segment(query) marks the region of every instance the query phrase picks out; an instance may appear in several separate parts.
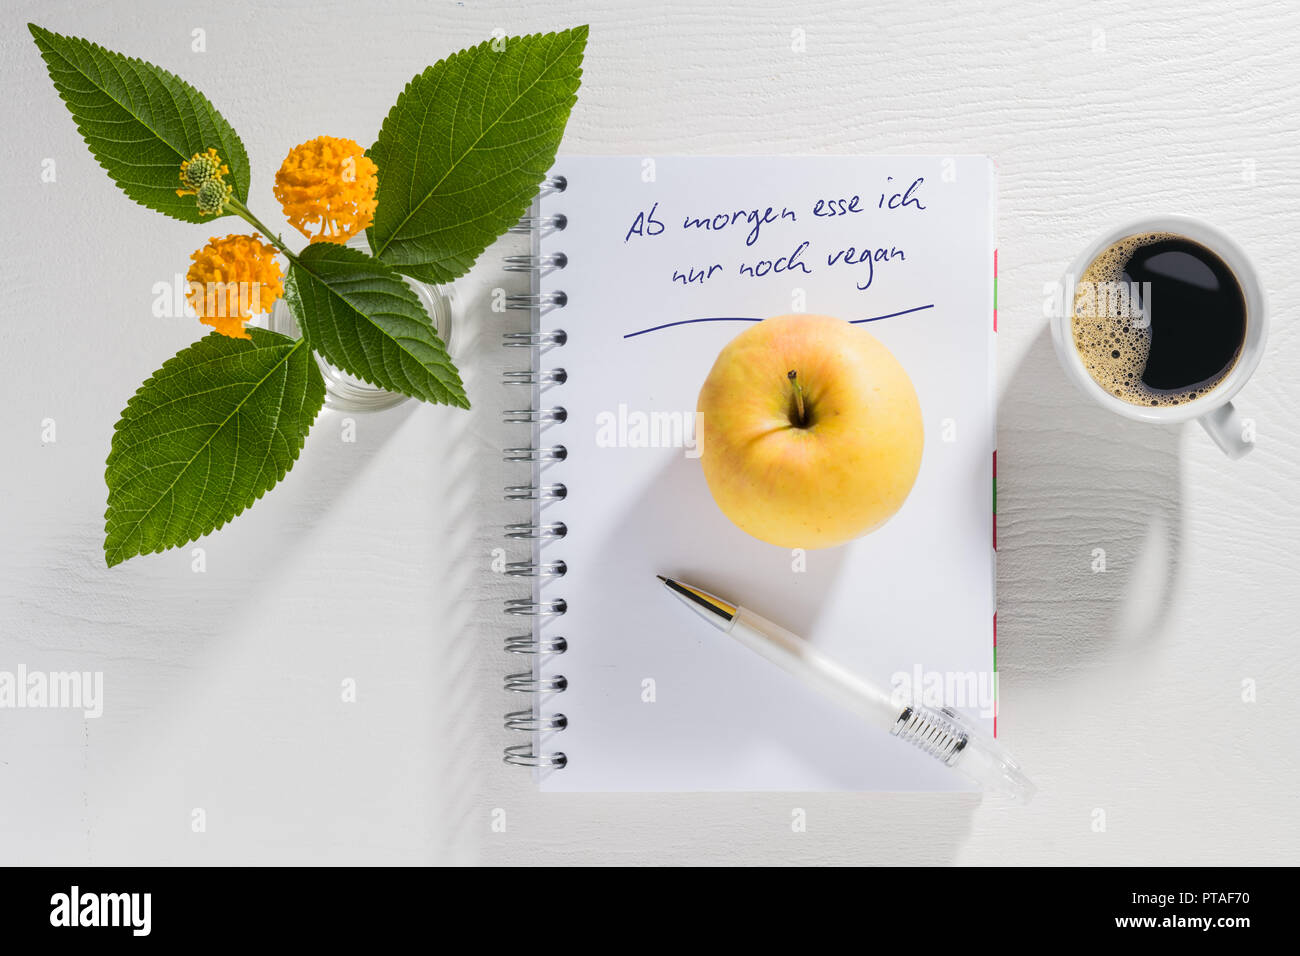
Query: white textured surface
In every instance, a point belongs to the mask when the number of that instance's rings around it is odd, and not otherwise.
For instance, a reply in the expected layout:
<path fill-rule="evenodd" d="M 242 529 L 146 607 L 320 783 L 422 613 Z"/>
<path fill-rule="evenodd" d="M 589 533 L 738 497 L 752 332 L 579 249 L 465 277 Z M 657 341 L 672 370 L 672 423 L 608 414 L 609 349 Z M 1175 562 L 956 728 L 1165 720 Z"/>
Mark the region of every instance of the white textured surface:
<path fill-rule="evenodd" d="M 1296 862 L 1300 765 L 1290 738 L 1298 717 L 1298 345 L 1292 321 L 1300 195 L 1296 49 L 1300 10 L 1287 3 L 1094 2 L 1072 17 L 1055 4 L 543 3 L 524 16 L 507 4 L 404 2 L 386 7 L 280 1 L 257 5 L 144 3 L 81 10 L 68 3 L 9 3 L 3 16 L 3 354 L 6 378 L 0 511 L 0 668 L 104 670 L 106 713 L 96 722 L 58 711 L 0 711 L 0 862 L 826 862 L 1091 863 Z M 152 284 L 180 272 L 206 232 L 130 205 L 89 158 L 22 25 L 30 19 L 166 65 L 204 89 L 242 135 L 254 167 L 253 208 L 274 216 L 270 176 L 289 146 L 325 131 L 369 142 L 401 85 L 428 62 L 490 34 L 592 23 L 584 87 L 564 145 L 578 152 L 984 152 L 998 158 L 1000 183 L 1000 731 L 1042 788 L 1025 811 L 946 796 L 543 796 L 498 760 L 503 709 L 500 599 L 512 589 L 487 571 L 498 525 L 513 516 L 495 491 L 504 483 L 500 317 L 487 310 L 499 248 L 462 285 L 469 305 L 458 350 L 476 410 L 411 407 L 357 420 L 357 443 L 340 442 L 341 416 L 324 413 L 289 479 L 206 547 L 208 572 L 192 574 L 189 550 L 102 567 L 103 461 L 116 414 L 142 378 L 198 332 L 187 321 L 151 318 Z M 1197 429 L 1164 430 L 1113 419 L 1075 395 L 1055 365 L 1042 316 L 1042 292 L 1083 244 L 1113 222 L 1157 210 L 1199 215 L 1230 231 L 1255 257 L 1275 310 L 1267 357 L 1238 404 L 1258 424 L 1259 446 L 1245 461 L 1229 464 Z M 358 702 L 339 703 L 343 679 L 357 680 Z M 207 53 L 190 52 L 192 29 L 207 30 Z M 38 181 L 43 159 L 57 161 L 58 182 Z M 807 833 L 791 832 L 792 808 L 807 810 Z M 1093 548 L 1105 548 L 1108 573 L 1092 574 Z M 57 442 L 41 445 L 44 418 L 56 419 Z M 190 831 L 194 807 L 207 810 L 207 832 Z M 1241 702 L 1246 678 L 1257 682 L 1258 702 Z M 791 51 L 794 30 L 806 33 L 806 52 Z"/>

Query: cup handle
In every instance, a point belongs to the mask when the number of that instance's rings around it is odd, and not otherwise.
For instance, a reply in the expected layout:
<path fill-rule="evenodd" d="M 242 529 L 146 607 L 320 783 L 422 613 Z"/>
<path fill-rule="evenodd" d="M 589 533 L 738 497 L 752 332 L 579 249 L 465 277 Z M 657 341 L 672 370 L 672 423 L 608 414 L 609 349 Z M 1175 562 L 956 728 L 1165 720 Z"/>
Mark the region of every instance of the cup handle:
<path fill-rule="evenodd" d="M 1211 411 L 1197 420 L 1221 450 L 1231 459 L 1236 460 L 1248 453 L 1254 446 L 1254 442 L 1245 438 L 1242 419 L 1231 402 L 1227 402 Z"/>

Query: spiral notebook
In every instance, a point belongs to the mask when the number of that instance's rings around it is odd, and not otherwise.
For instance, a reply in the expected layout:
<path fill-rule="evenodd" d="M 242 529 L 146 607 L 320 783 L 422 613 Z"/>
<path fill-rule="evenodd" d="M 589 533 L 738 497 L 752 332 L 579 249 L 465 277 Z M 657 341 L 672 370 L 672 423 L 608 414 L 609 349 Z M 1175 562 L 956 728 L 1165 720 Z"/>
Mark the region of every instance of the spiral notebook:
<path fill-rule="evenodd" d="M 520 230 L 531 234 L 532 254 L 508 259 L 506 269 L 529 275 L 529 290 L 508 297 L 509 308 L 530 312 L 532 324 L 504 333 L 509 353 L 521 359 L 504 377 L 519 441 L 505 452 L 520 478 L 506 493 L 521 509 L 506 535 L 519 550 L 507 569 L 526 587 L 505 608 L 513 627 L 505 646 L 523 665 L 505 679 L 524 705 L 507 716 L 507 762 L 531 768 L 544 791 L 961 790 L 967 785 L 928 756 L 860 722 L 757 655 L 697 621 L 665 594 L 655 576 L 664 573 L 727 596 L 794 631 L 844 666 L 916 700 L 953 706 L 996 734 L 995 595 L 995 190 L 992 164 L 986 157 L 573 157 L 559 158 Z M 838 548 L 792 552 L 749 537 L 726 518 L 711 499 L 693 443 L 697 394 L 722 346 L 761 318 L 799 312 L 830 314 L 863 325 L 889 348 L 912 377 L 922 408 L 926 440 L 918 479 L 903 507 L 881 528 Z"/>

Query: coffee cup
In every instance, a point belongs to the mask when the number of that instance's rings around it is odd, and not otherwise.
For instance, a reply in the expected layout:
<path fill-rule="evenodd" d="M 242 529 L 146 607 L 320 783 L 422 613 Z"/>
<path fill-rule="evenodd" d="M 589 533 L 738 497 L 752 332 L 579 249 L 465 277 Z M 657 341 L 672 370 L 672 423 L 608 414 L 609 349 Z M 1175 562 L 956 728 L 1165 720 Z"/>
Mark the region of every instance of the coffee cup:
<path fill-rule="evenodd" d="M 1128 418 L 1155 423 L 1178 423 L 1196 419 L 1229 458 L 1240 458 L 1254 446 L 1254 424 L 1242 418 L 1231 402 L 1258 366 L 1265 346 L 1267 327 L 1266 295 L 1248 256 L 1231 238 L 1207 223 L 1189 217 L 1166 215 L 1137 220 L 1107 231 L 1078 255 L 1050 301 L 1052 339 L 1063 370 L 1081 391 L 1103 407 Z"/>

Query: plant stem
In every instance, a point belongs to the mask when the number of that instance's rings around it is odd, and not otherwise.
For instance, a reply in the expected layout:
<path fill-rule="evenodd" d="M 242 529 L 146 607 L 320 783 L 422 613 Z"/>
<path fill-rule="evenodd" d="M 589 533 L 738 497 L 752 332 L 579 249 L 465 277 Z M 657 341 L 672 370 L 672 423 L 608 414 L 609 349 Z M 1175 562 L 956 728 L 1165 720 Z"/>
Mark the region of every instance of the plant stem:
<path fill-rule="evenodd" d="M 250 224 L 270 242 L 294 264 L 300 264 L 297 257 L 281 240 L 278 235 L 274 234 L 262 223 L 240 202 L 232 198 L 224 205 Z M 300 335 L 297 341 L 303 342 L 306 336 Z"/>
<path fill-rule="evenodd" d="M 253 226 L 293 263 L 299 262 L 296 255 L 274 234 L 263 224 L 239 201 L 232 198 L 225 203 L 226 207 Z"/>
<path fill-rule="evenodd" d="M 806 426 L 807 420 L 802 385 L 797 381 L 797 374 L 795 370 L 790 370 L 787 377 L 793 386 L 797 416 L 797 426 L 802 428 Z"/>

